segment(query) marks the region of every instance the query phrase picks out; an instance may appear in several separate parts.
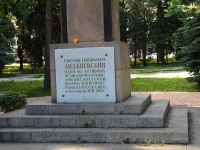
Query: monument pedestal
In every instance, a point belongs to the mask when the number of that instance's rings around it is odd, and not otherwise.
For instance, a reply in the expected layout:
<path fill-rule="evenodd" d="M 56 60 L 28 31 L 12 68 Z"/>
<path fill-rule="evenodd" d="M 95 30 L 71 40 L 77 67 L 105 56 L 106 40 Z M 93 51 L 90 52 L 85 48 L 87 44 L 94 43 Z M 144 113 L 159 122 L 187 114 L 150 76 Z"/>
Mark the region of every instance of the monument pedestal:
<path fill-rule="evenodd" d="M 71 102 L 69 103 L 78 102 L 116 102 L 120 103 L 129 98 L 131 94 L 130 75 L 130 68 L 129 47 L 127 43 L 116 41 L 111 42 L 86 42 L 74 44 L 73 43 L 63 44 L 54 44 L 50 45 L 51 86 L 52 100 L 53 103 L 62 102 Z M 77 100 L 76 96 L 77 97 L 82 97 L 84 101 Z M 98 88 L 103 87 L 105 88 Z M 97 49 L 97 51 L 94 50 Z"/>

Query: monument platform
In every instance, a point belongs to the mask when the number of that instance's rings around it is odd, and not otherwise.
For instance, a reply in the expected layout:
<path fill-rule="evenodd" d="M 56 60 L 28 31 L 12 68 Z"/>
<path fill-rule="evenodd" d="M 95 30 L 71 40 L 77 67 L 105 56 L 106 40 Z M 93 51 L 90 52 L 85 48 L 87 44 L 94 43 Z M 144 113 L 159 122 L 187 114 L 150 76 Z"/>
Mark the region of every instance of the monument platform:
<path fill-rule="evenodd" d="M 166 143 L 182 143 L 184 144 L 188 142 L 188 113 L 187 106 L 170 106 L 169 100 L 151 100 L 151 95 L 147 94 L 142 95 L 138 94 L 134 94 L 131 98 L 121 103 L 117 103 L 83 104 L 63 104 L 63 110 L 67 109 L 66 114 L 59 114 L 57 110 L 61 109 L 59 104 L 52 104 L 49 100 L 38 103 L 35 103 L 27 105 L 26 109 L 19 110 L 4 114 L 0 116 L 0 142 L 68 142 L 70 143 L 75 142 L 98 143 L 120 143 L 124 140 L 129 139 L 131 143 L 144 143 L 145 140 L 160 143 L 163 141 Z M 131 111 L 131 107 L 134 109 L 137 105 L 139 112 Z M 52 112 L 56 112 L 57 114 L 52 114 Z M 53 105 L 54 109 L 50 109 Z M 47 114 L 46 110 L 50 110 Z"/>

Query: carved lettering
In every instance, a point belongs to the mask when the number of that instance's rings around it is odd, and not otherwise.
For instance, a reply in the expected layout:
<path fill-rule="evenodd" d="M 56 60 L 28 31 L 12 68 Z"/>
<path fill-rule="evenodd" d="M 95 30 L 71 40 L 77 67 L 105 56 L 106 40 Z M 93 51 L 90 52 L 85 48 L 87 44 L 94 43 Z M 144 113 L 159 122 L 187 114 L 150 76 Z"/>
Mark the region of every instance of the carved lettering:
<path fill-rule="evenodd" d="M 81 59 L 64 59 L 65 67 L 65 92 L 68 93 L 87 93 L 102 92 L 106 92 L 106 84 L 105 69 L 106 65 L 105 62 L 105 58 L 83 58 Z"/>

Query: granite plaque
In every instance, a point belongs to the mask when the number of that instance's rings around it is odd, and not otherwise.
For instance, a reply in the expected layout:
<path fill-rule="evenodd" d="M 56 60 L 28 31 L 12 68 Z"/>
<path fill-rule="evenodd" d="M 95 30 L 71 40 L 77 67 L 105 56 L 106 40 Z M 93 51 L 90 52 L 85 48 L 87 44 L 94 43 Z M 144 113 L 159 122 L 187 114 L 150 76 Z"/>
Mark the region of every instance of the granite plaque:
<path fill-rule="evenodd" d="M 55 52 L 56 74 L 56 81 L 57 101 L 58 103 L 67 102 L 65 103 L 88 102 L 116 102 L 115 83 L 115 72 L 114 47 L 94 47 L 90 48 L 83 48 L 61 49 L 56 49 Z"/>

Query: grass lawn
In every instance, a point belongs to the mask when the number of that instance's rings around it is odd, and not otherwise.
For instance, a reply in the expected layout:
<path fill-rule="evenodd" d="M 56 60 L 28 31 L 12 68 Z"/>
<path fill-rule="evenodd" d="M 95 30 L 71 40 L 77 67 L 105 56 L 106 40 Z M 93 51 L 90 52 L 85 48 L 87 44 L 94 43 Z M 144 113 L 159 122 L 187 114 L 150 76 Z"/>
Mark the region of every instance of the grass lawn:
<path fill-rule="evenodd" d="M 187 79 L 183 78 L 133 78 L 135 79 L 131 79 L 131 90 L 134 92 L 199 92 L 200 90 L 198 87 L 197 89 L 197 85 L 196 83 L 188 82 Z M 26 97 L 33 97 L 50 96 L 51 94 L 50 90 L 48 91 L 43 90 L 43 81 L 31 81 L 17 82 L 11 81 L 13 82 L 0 82 L 0 86 L 1 92 L 8 91 L 14 91 L 22 93 L 26 95 L 28 96 Z"/>
<path fill-rule="evenodd" d="M 135 79 L 131 79 L 131 91 L 136 92 L 189 92 L 200 92 L 200 88 L 198 88 L 196 83 L 190 82 L 188 82 L 186 78 L 133 78 Z M 50 90 L 48 91 L 43 90 L 43 82 L 45 81 L 31 81 L 17 82 L 11 81 L 13 82 L 0 82 L 0 92 L 9 91 L 14 91 L 19 92 L 24 94 L 28 97 L 33 97 L 50 96 L 51 94 Z M 131 73 L 156 73 L 163 72 L 164 69 L 169 68 L 179 67 L 182 65 L 177 62 L 173 62 L 173 60 L 172 59 L 168 65 L 161 65 L 163 64 L 158 65 L 153 61 L 150 63 L 148 63 L 148 66 L 143 66 L 139 65 L 135 67 L 131 71 Z M 0 78 L 3 77 L 9 77 L 17 75 L 15 74 L 26 73 L 44 73 L 44 69 L 43 68 L 32 71 L 32 67 L 28 64 L 24 64 L 24 70 L 22 71 L 19 70 L 19 64 L 15 63 L 6 66 L 3 72 L 3 74 L 0 74 Z"/>
<path fill-rule="evenodd" d="M 131 91 L 136 92 L 199 92 L 200 90 L 197 85 L 197 83 L 193 82 L 188 82 L 186 78 L 133 78 L 135 79 L 131 79 Z"/>
<path fill-rule="evenodd" d="M 48 91 L 43 90 L 43 85 L 44 81 L 29 81 L 17 82 L 11 81 L 13 82 L 0 82 L 0 90 L 1 92 L 8 91 L 13 91 L 22 93 L 26 95 L 28 96 L 26 97 L 37 97 L 46 96 L 50 96 L 51 94 L 50 90 Z"/>
<path fill-rule="evenodd" d="M 157 73 L 168 72 L 172 72 L 177 71 L 176 68 L 178 67 L 182 67 L 182 64 L 181 64 L 177 61 L 171 58 L 169 59 L 169 64 L 157 64 L 156 60 L 154 59 L 147 63 L 147 66 L 143 66 L 142 63 L 142 61 L 138 59 L 137 62 L 137 66 L 133 66 L 134 61 L 132 60 L 134 59 L 131 59 L 130 66 L 131 70 L 131 74 L 149 73 Z M 183 71 L 182 69 L 181 71 Z"/>
<path fill-rule="evenodd" d="M 0 74 L 0 78 L 13 77 L 17 75 L 15 74 L 44 74 L 44 70 L 45 72 L 44 68 L 35 68 L 33 71 L 31 65 L 27 63 L 23 63 L 23 70 L 18 69 L 20 68 L 20 64 L 18 63 L 11 63 L 13 64 L 9 64 L 5 65 L 5 69 L 4 67 L 3 72 L 4 73 Z"/>

